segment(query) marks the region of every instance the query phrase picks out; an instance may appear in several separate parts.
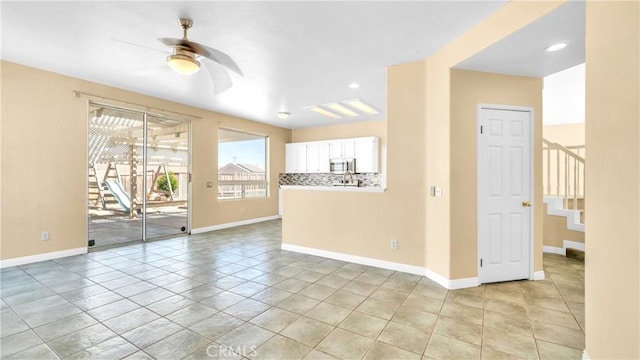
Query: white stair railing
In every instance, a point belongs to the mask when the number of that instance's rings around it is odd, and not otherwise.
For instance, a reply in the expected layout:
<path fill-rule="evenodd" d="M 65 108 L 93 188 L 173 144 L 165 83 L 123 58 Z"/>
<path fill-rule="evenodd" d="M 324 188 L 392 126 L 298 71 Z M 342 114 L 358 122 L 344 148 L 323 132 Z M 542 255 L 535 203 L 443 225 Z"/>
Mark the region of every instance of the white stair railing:
<path fill-rule="evenodd" d="M 584 154 L 585 150 L 585 146 L 578 146 L 566 147 L 543 138 L 543 160 L 544 164 L 543 168 L 545 181 L 544 188 L 544 192 L 545 196 L 551 196 L 563 198 L 564 208 L 578 210 L 578 202 L 585 199 L 585 158 L 579 154 Z"/>

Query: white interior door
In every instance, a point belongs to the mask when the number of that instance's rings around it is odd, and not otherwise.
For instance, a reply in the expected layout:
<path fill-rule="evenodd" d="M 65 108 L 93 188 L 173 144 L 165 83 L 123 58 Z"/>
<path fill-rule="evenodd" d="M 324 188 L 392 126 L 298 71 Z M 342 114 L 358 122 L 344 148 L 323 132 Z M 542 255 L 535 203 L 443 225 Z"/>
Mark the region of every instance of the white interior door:
<path fill-rule="evenodd" d="M 531 168 L 532 163 L 531 134 L 532 111 L 528 110 L 503 109 L 496 107 L 487 107 L 481 106 L 479 110 L 480 133 L 478 143 L 479 151 L 478 160 L 478 223 L 479 279 L 481 283 L 505 281 L 530 278 L 531 274 L 532 211 Z"/>

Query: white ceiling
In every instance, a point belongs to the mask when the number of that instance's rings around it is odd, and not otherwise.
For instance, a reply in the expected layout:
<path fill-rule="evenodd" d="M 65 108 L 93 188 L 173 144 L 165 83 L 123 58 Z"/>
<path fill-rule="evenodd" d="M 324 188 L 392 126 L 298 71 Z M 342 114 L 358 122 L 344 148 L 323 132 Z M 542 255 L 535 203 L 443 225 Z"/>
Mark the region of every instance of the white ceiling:
<path fill-rule="evenodd" d="M 585 1 L 572 1 L 561 6 L 557 9 L 481 52 L 457 65 L 455 68 L 534 77 L 544 77 L 569 68 L 584 62 L 585 46 Z M 549 46 L 563 41 L 569 45 L 565 49 L 555 52 L 548 52 L 544 50 Z"/>
<path fill-rule="evenodd" d="M 386 66 L 423 59 L 504 5 L 506 1 L 343 2 L 2 2 L 1 6 L 2 32 L 1 55 L 2 59 L 207 109 L 287 128 L 311 127 L 351 121 L 381 120 L 386 118 Z M 177 24 L 177 17 L 189 17 L 195 21 L 188 38 L 230 54 L 243 71 L 244 77 L 231 76 L 234 86 L 226 92 L 214 96 L 210 76 L 203 70 L 191 76 L 182 76 L 169 71 L 164 62 L 168 49 L 156 39 L 163 37 L 181 37 L 181 30 Z M 303 108 L 310 106 L 355 98 L 363 99 L 380 110 L 381 114 L 348 119 L 331 120 Z M 497 71 L 486 64 L 486 56 L 469 62 L 476 70 Z M 278 111 L 288 111 L 292 114 L 286 121 L 275 116 Z M 362 85 L 357 90 L 347 86 L 354 81 Z M 530 40 L 545 26 L 526 36 Z M 215 73 L 220 69 L 212 65 L 206 67 Z M 485 55 L 492 58 L 491 47 Z M 584 33 L 584 10 L 581 27 Z M 498 48 L 498 56 L 505 52 Z"/>

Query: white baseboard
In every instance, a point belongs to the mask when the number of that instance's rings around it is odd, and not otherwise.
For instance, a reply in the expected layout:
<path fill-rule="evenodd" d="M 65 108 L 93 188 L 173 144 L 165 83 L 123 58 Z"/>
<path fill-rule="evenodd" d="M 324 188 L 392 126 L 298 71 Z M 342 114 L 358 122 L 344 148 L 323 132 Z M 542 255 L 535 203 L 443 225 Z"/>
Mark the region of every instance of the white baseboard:
<path fill-rule="evenodd" d="M 576 242 L 567 240 L 563 240 L 563 244 L 565 251 L 567 248 L 571 248 L 582 251 L 585 251 L 585 244 L 583 243 Z"/>
<path fill-rule="evenodd" d="M 0 268 L 3 268 L 28 264 L 38 262 L 44 261 L 77 255 L 86 254 L 88 251 L 86 247 L 77 248 L 34 255 L 8 259 L 0 260 Z"/>
<path fill-rule="evenodd" d="M 545 246 L 547 245 L 543 246 L 543 252 L 545 253 L 549 253 L 558 254 L 563 256 L 567 255 L 566 254 L 565 248 L 554 247 L 552 246 Z"/>
<path fill-rule="evenodd" d="M 359 256 L 319 249 L 283 243 L 281 247 L 284 250 L 312 255 L 343 261 L 392 270 L 421 276 L 425 276 L 435 282 L 447 289 L 459 289 L 478 286 L 479 282 L 477 278 L 470 278 L 450 280 L 443 276 L 429 269 L 422 267 Z"/>
<path fill-rule="evenodd" d="M 422 273 L 417 275 L 427 276 L 426 277 L 440 285 L 445 288 L 450 289 L 450 280 L 443 276 L 429 269 L 423 267 L 422 269 Z"/>
<path fill-rule="evenodd" d="M 257 223 L 267 221 L 279 219 L 282 217 L 279 215 L 274 215 L 265 217 L 250 219 L 229 223 L 214 225 L 205 227 L 197 228 L 191 230 L 191 234 L 198 234 L 213 231 L 229 228 Z"/>
<path fill-rule="evenodd" d="M 448 289 L 452 290 L 459 289 L 474 287 L 476 287 L 480 285 L 479 281 L 477 277 L 473 277 L 475 278 L 465 278 L 461 279 L 449 280 L 449 285 Z"/>
<path fill-rule="evenodd" d="M 371 258 L 324 250 L 306 247 L 290 244 L 282 243 L 281 248 L 284 250 L 301 253 L 318 256 L 348 262 L 377 267 L 392 270 L 418 275 L 423 276 L 425 275 L 425 268 L 416 266 L 393 262 Z"/>
<path fill-rule="evenodd" d="M 544 271 L 540 270 L 542 271 L 535 271 L 533 275 L 533 279 L 534 281 L 543 280 L 545 279 L 545 275 Z"/>
<path fill-rule="evenodd" d="M 591 359 L 588 354 L 586 350 L 587 349 L 584 349 L 582 357 L 582 360 L 589 360 Z"/>
<path fill-rule="evenodd" d="M 585 251 L 585 244 L 577 242 L 567 240 L 563 240 L 563 246 L 562 248 L 550 246 L 543 246 L 543 252 L 548 253 L 558 254 L 561 255 L 566 256 L 566 250 L 567 248 L 571 248 L 582 251 Z"/>

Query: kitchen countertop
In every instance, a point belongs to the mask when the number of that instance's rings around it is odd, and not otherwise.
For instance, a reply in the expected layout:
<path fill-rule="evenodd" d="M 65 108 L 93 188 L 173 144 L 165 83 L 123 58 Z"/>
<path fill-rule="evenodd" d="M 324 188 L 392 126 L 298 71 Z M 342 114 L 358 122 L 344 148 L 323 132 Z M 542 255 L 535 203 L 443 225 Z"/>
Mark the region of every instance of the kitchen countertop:
<path fill-rule="evenodd" d="M 379 193 L 385 192 L 386 188 L 376 187 L 363 187 L 345 186 L 347 187 L 339 186 L 313 186 L 291 185 L 280 185 L 280 189 L 281 188 L 285 190 L 289 189 L 298 190 L 326 191 L 349 192 Z"/>

